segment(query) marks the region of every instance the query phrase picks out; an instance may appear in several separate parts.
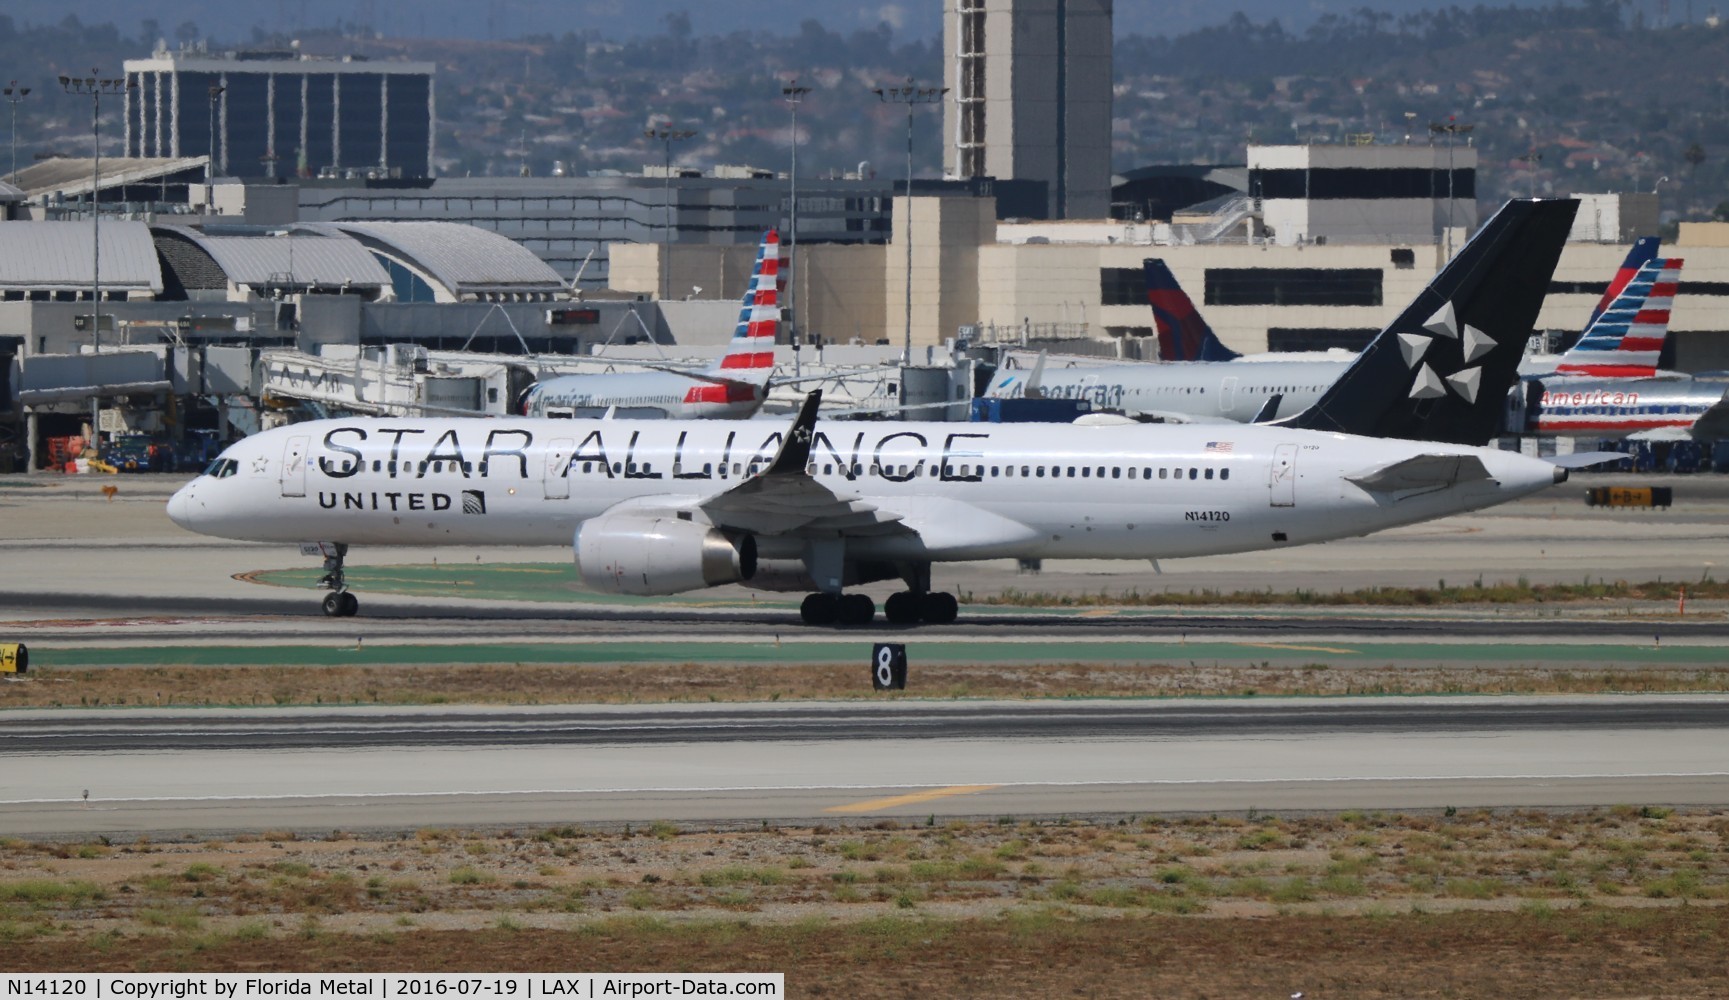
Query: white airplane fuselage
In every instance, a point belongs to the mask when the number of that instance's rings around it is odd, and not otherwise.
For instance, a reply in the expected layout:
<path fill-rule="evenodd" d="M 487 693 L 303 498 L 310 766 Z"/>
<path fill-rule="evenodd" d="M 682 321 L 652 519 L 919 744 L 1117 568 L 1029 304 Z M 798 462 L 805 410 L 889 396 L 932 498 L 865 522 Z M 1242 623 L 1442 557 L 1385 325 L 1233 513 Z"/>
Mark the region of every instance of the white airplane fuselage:
<path fill-rule="evenodd" d="M 728 390 L 728 386 L 686 377 L 673 372 L 618 372 L 554 376 L 530 388 L 525 407 L 528 416 L 558 418 L 597 417 L 614 408 L 619 416 L 657 418 L 746 419 L 761 409 L 762 395 Z"/>
<path fill-rule="evenodd" d="M 816 424 L 806 473 L 836 496 L 860 500 L 899 530 L 847 536 L 846 558 L 946 561 L 1000 557 L 1148 559 L 1225 553 L 1326 541 L 1493 505 L 1546 488 L 1558 480 L 1549 462 L 1495 450 L 1257 426 L 1105 426 L 827 421 Z M 360 545 L 571 544 L 578 525 L 605 512 L 659 513 L 703 521 L 702 502 L 736 488 L 774 460 L 787 425 L 693 421 L 355 418 L 290 424 L 235 443 L 201 476 L 175 494 L 167 508 L 175 523 L 203 534 L 256 541 L 334 541 Z M 1371 489 L 1350 480 L 1417 456 L 1452 456 L 1481 462 L 1488 476 Z M 757 533 L 767 555 L 777 536 L 772 528 Z"/>
<path fill-rule="evenodd" d="M 1271 396 L 1281 395 L 1279 414 L 1294 414 L 1312 405 L 1349 366 L 1353 358 L 1293 361 L 1209 361 L 1120 364 L 1043 370 L 1038 379 L 1039 397 L 1089 400 L 1094 408 L 1196 421 L 1246 423 L 1254 419 Z M 1027 371 L 998 371 L 985 395 L 991 398 L 1017 398 L 1026 395 Z"/>

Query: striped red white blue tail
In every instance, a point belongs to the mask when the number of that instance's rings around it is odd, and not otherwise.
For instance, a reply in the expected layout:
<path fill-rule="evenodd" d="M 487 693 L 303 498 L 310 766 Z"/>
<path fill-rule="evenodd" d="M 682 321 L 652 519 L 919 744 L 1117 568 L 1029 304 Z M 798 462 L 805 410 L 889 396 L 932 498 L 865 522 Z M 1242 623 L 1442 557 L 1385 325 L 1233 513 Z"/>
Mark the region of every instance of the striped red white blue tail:
<path fill-rule="evenodd" d="M 734 334 L 728 349 L 710 373 L 731 376 L 746 372 L 769 371 L 774 367 L 774 350 L 780 322 L 781 267 L 780 244 L 777 230 L 765 231 L 760 244 L 750 284 L 743 298 Z"/>
<path fill-rule="evenodd" d="M 783 283 L 778 232 L 772 229 L 765 232 L 760 243 L 750 283 L 742 300 L 738 320 L 728 349 L 704 375 L 702 382 L 687 390 L 684 403 L 739 403 L 760 402 L 766 394 L 767 384 L 775 365 L 774 351 L 781 315 L 779 303 Z"/>
<path fill-rule="evenodd" d="M 1610 304 L 1616 299 L 1642 266 L 1656 257 L 1659 246 L 1659 236 L 1648 236 L 1637 239 L 1601 298 L 1594 308 L 1584 328 L 1589 329 Z"/>
<path fill-rule="evenodd" d="M 1644 262 L 1589 325 L 1581 339 L 1561 356 L 1555 370 L 1559 374 L 1605 377 L 1648 377 L 1656 374 L 1667 338 L 1672 305 L 1684 261 L 1680 258 L 1653 258 Z"/>

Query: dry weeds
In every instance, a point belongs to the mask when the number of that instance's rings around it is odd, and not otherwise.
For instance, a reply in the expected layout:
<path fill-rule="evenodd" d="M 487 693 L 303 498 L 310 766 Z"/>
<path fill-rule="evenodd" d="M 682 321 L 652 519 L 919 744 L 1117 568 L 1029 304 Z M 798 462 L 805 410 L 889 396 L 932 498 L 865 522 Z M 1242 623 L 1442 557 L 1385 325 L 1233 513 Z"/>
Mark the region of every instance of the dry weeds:
<path fill-rule="evenodd" d="M 8 969 L 430 969 L 784 970 L 795 995 L 852 995 L 868 984 L 895 994 L 920 983 L 939 995 L 1020 995 L 1078 988 L 1090 995 L 1242 995 L 1276 989 L 1368 996 L 1711 996 L 1721 989 L 1729 936 L 1729 812 L 1626 808 L 1570 813 L 1540 811 L 1113 819 L 869 825 L 728 831 L 663 823 L 617 831 L 570 827 L 521 831 L 426 829 L 387 836 L 299 839 L 284 833 L 193 843 L 0 843 L 0 936 Z"/>
<path fill-rule="evenodd" d="M 874 698 L 864 667 L 802 664 L 541 664 L 495 663 L 470 666 L 382 666 L 290 667 L 212 666 L 47 669 L 0 684 L 0 707 L 43 707 L 398 704 L 505 704 L 632 703 Z M 920 664 L 908 695 L 943 698 L 1133 697 L 1419 694 L 1548 694 L 1696 692 L 1729 692 L 1729 666 L 1509 665 L 1505 666 L 1269 664 L 1075 663 L 1047 664 Z"/>

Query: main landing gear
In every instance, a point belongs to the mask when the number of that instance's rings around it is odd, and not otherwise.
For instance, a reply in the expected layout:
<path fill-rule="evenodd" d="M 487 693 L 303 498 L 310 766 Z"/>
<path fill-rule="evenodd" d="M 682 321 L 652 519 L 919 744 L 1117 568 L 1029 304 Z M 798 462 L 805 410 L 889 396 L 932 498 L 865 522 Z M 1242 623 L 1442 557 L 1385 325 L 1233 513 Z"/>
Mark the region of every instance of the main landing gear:
<path fill-rule="evenodd" d="M 358 600 L 346 587 L 344 565 L 347 548 L 347 543 L 332 543 L 319 546 L 325 553 L 323 568 L 325 573 L 318 584 L 333 591 L 322 601 L 323 612 L 330 617 L 352 617 L 358 612 Z"/>
<path fill-rule="evenodd" d="M 869 596 L 857 593 L 837 595 L 813 592 L 804 599 L 800 611 L 802 620 L 809 625 L 863 626 L 871 623 L 876 613 L 876 605 Z M 895 624 L 951 624 L 957 619 L 958 604 L 954 595 L 944 592 L 924 592 L 901 591 L 891 595 L 885 603 L 883 610 L 888 621 Z"/>

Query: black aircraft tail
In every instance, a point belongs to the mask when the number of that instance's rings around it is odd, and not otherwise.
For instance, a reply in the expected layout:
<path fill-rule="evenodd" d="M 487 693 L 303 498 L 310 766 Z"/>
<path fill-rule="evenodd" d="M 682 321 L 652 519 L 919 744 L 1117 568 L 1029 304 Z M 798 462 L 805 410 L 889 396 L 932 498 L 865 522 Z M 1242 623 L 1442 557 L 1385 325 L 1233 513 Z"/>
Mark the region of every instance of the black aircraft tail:
<path fill-rule="evenodd" d="M 1577 208 L 1575 199 L 1513 200 L 1502 207 L 1395 320 L 1377 335 L 1344 374 L 1309 409 L 1277 423 L 1287 426 L 1376 437 L 1484 445 L 1497 433 L 1510 389 L 1518 382 L 1517 368 L 1537 318 Z"/>

